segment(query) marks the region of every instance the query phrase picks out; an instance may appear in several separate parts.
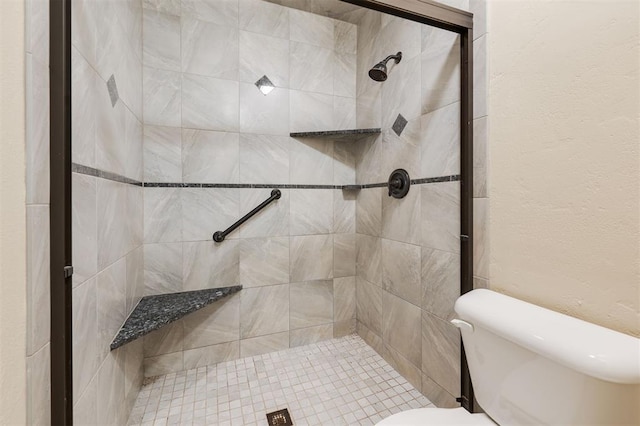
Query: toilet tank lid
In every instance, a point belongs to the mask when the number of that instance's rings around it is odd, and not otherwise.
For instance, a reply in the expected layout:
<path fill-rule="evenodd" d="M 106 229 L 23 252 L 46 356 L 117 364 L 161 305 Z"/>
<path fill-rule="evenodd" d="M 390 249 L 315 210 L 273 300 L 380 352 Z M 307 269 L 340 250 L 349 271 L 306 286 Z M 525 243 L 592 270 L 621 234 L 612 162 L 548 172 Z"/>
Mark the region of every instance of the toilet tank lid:
<path fill-rule="evenodd" d="M 480 327 L 567 367 L 587 375 L 606 381 L 625 384 L 640 384 L 640 339 L 498 293 L 484 289 L 477 289 L 463 295 L 455 302 L 455 310 L 459 318 L 471 323 L 476 327 Z"/>

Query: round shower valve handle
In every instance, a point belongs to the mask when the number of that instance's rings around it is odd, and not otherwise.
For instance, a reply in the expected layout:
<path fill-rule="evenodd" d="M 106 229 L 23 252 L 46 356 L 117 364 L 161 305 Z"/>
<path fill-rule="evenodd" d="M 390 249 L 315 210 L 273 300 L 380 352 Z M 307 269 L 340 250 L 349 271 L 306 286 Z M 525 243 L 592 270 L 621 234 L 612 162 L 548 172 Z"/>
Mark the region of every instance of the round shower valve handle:
<path fill-rule="evenodd" d="M 396 169 L 390 174 L 388 182 L 388 195 L 397 199 L 404 198 L 408 194 L 410 187 L 411 182 L 410 177 L 407 171 L 403 169 Z"/>

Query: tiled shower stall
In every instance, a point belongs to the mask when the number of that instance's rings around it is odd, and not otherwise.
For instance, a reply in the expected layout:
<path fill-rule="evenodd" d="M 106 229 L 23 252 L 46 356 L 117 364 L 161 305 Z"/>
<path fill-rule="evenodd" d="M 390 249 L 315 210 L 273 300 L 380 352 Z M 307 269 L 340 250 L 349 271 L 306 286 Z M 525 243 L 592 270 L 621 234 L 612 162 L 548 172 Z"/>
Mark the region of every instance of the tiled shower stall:
<path fill-rule="evenodd" d="M 332 0 L 73 0 L 73 317 L 74 417 L 77 424 L 125 424 L 146 377 L 175 374 L 248 357 L 257 357 L 356 333 L 417 390 L 438 406 L 451 407 L 460 393 L 460 352 L 458 331 L 448 322 L 460 287 L 460 167 L 459 148 L 460 54 L 456 34 Z M 47 257 L 48 244 L 34 235 L 48 235 L 46 181 L 37 162 L 48 163 L 47 142 L 31 118 L 28 148 L 31 204 L 28 209 L 32 269 L 29 302 L 33 342 L 29 350 L 30 388 L 48 389 L 48 318 L 40 308 L 48 303 L 48 279 L 34 265 Z M 450 0 L 446 3 L 475 13 L 474 74 L 474 286 L 488 286 L 486 159 L 487 120 L 485 55 L 487 35 L 483 0 Z M 230 286 L 243 285 L 243 290 L 112 352 L 108 346 L 142 296 Z M 48 42 L 33 23 L 28 58 L 32 59 L 31 106 L 45 97 L 46 56 L 39 51 Z M 402 199 L 389 198 L 383 186 L 349 191 L 341 186 L 382 184 L 396 168 L 406 169 L 413 179 L 427 178 Z M 283 196 L 218 244 L 210 239 L 268 197 L 272 187 L 279 187 Z M 381 134 L 350 140 L 289 137 L 291 132 L 381 128 Z M 401 50 L 403 61 L 390 67 L 389 80 L 380 84 L 366 76 L 371 65 Z M 47 410 L 45 390 L 30 403 L 31 424 L 42 424 Z M 265 96 L 254 84 L 265 75 L 275 88 Z M 37 23 L 47 19 L 36 6 L 28 15 Z"/>

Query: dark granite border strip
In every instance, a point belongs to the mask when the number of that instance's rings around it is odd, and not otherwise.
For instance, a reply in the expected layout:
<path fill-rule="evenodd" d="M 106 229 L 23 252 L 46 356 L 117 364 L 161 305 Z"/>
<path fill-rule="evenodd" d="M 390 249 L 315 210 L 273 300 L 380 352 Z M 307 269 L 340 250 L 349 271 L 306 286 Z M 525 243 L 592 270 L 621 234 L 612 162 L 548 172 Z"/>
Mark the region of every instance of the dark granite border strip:
<path fill-rule="evenodd" d="M 151 182 L 147 183 L 144 183 L 144 187 L 159 188 L 228 188 L 247 189 L 251 188 L 256 189 L 271 189 L 275 188 L 280 189 L 343 189 L 343 185 L 321 185 L 299 184 L 244 184 L 222 183 L 166 183 Z"/>
<path fill-rule="evenodd" d="M 113 181 L 121 183 L 129 184 L 142 187 L 143 183 L 139 181 L 132 179 L 126 177 L 115 173 L 105 171 L 87 166 L 81 165 L 76 163 L 72 163 L 72 172 L 91 176 Z"/>
<path fill-rule="evenodd" d="M 388 185 L 387 181 L 382 183 L 363 184 L 359 186 L 363 189 L 387 187 Z"/>
<path fill-rule="evenodd" d="M 411 180 L 411 184 L 414 185 L 434 183 L 445 182 L 456 181 L 460 181 L 462 176 L 458 175 L 451 175 L 449 176 L 445 176 L 428 178 L 414 179 Z"/>
<path fill-rule="evenodd" d="M 427 178 L 413 179 L 411 181 L 411 185 L 416 185 L 445 182 L 460 181 L 461 177 L 460 175 L 450 175 L 448 176 L 444 176 Z M 384 182 L 382 183 L 363 184 L 357 185 L 349 185 L 343 186 L 343 189 L 356 190 L 361 189 L 365 189 L 387 187 L 388 183 Z"/>
<path fill-rule="evenodd" d="M 294 184 L 244 184 L 222 183 L 173 183 L 151 182 L 145 182 L 143 187 L 160 188 L 229 188 L 246 189 L 250 188 L 255 189 L 331 189 L 356 190 L 385 187 L 389 184 L 386 182 L 366 184 L 330 185 Z M 449 176 L 415 179 L 411 180 L 411 185 L 416 185 L 443 182 L 460 181 L 460 175 L 451 175 Z"/>
<path fill-rule="evenodd" d="M 96 177 L 132 185 L 151 188 L 222 188 L 245 189 L 325 189 L 355 191 L 363 189 L 378 188 L 382 188 L 388 186 L 387 182 L 364 184 L 334 185 L 292 184 L 246 184 L 224 183 L 192 183 L 162 182 L 141 182 L 124 176 L 75 163 L 72 163 L 72 172 Z M 434 177 L 428 178 L 412 179 L 410 184 L 415 185 L 455 181 L 460 181 L 460 175 L 450 175 L 448 176 Z"/>

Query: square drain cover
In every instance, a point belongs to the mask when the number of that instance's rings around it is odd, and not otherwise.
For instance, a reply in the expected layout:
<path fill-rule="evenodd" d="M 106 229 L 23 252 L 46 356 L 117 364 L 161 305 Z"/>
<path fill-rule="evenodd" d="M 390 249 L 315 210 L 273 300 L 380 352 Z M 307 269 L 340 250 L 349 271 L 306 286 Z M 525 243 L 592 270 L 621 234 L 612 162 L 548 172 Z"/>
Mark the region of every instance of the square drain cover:
<path fill-rule="evenodd" d="M 266 414 L 269 426 L 292 426 L 293 424 L 291 417 L 287 409 L 281 410 Z"/>

